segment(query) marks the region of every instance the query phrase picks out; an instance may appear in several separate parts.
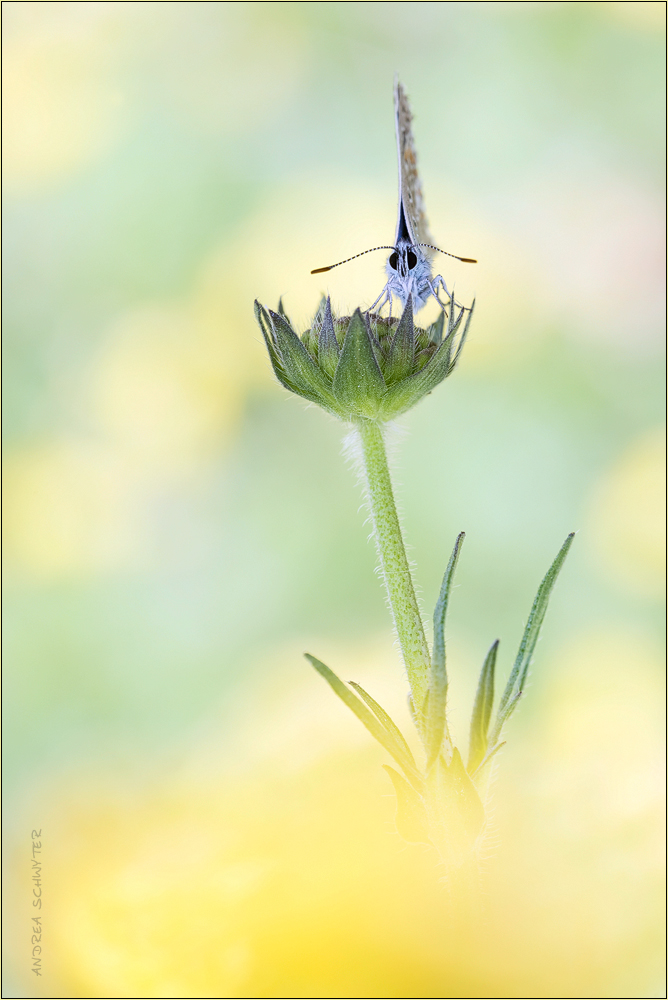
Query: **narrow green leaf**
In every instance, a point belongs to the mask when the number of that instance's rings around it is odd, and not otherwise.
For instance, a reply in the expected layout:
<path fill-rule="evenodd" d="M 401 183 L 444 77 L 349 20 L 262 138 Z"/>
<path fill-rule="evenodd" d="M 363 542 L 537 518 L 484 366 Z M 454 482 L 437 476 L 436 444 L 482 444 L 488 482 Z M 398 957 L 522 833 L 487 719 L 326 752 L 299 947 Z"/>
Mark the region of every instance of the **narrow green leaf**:
<path fill-rule="evenodd" d="M 386 389 L 385 383 L 373 349 L 368 329 L 358 307 L 351 319 L 333 380 L 333 390 L 339 405 L 339 411 L 342 407 L 351 414 L 365 416 L 377 416 L 379 404 Z"/>
<path fill-rule="evenodd" d="M 487 753 L 488 745 L 488 731 L 494 697 L 494 674 L 499 642 L 497 639 L 491 647 L 485 659 L 481 672 L 471 719 L 468 761 L 467 769 L 470 775 L 476 770 Z"/>
<path fill-rule="evenodd" d="M 279 297 L 278 308 L 278 313 L 284 317 L 288 322 L 288 317 L 284 307 L 282 297 Z"/>
<path fill-rule="evenodd" d="M 448 606 L 454 575 L 465 534 L 464 532 L 459 532 L 444 575 L 433 618 L 434 633 L 432 659 L 432 671 L 445 672 L 445 624 Z"/>
<path fill-rule="evenodd" d="M 523 692 L 528 671 L 548 605 L 551 593 L 574 537 L 574 532 L 567 537 L 558 554 L 540 585 L 529 616 L 516 659 L 498 708 L 490 743 L 496 744 L 503 726 L 514 710 Z"/>
<path fill-rule="evenodd" d="M 351 710 L 374 737 L 397 762 L 403 769 L 406 764 L 406 755 L 401 746 L 397 744 L 395 740 L 381 723 L 374 713 L 370 711 L 361 699 L 328 667 L 312 655 L 307 653 L 305 657 L 322 677 L 326 680 L 335 692 Z M 406 773 L 408 777 L 413 778 L 412 774 Z"/>
<path fill-rule="evenodd" d="M 461 532 L 458 536 L 445 572 L 434 614 L 433 622 L 434 636 L 429 681 L 428 700 L 425 704 L 427 764 L 428 771 L 439 755 L 446 730 L 446 705 L 448 681 L 447 676 L 445 648 L 445 624 L 448 604 L 455 571 L 465 534 Z"/>
<path fill-rule="evenodd" d="M 402 733 L 386 711 L 356 682 L 350 680 L 349 685 L 354 688 L 371 709 L 394 741 L 405 760 L 404 769 L 412 770 L 419 779 L 419 772 L 412 752 Z"/>
<path fill-rule="evenodd" d="M 397 810 L 395 820 L 397 831 L 403 839 L 410 843 L 430 843 L 428 832 L 428 817 L 424 806 L 418 794 L 398 772 L 388 765 L 382 765 L 388 774 L 393 784 L 397 799 Z"/>
<path fill-rule="evenodd" d="M 495 745 L 492 750 L 489 751 L 473 771 L 470 771 L 471 778 L 474 778 L 476 774 L 480 773 L 501 748 L 506 745 L 506 741 L 503 741 Z"/>
<path fill-rule="evenodd" d="M 413 370 L 415 355 L 415 341 L 412 304 L 412 297 L 409 295 L 398 326 L 393 337 L 387 361 L 384 368 L 384 377 L 388 386 L 409 376 Z"/>

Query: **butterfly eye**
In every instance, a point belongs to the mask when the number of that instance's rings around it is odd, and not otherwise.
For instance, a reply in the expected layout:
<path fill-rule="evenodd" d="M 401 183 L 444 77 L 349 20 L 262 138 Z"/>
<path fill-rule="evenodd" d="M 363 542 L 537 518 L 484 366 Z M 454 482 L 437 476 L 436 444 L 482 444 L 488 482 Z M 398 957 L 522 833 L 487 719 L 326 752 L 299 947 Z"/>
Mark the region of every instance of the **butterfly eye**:
<path fill-rule="evenodd" d="M 416 254 L 411 251 L 407 251 L 407 261 L 408 269 L 410 270 L 414 269 L 417 263 L 417 258 Z"/>
<path fill-rule="evenodd" d="M 389 264 L 392 269 L 397 270 L 398 260 L 398 256 L 396 252 L 393 252 L 389 258 Z"/>

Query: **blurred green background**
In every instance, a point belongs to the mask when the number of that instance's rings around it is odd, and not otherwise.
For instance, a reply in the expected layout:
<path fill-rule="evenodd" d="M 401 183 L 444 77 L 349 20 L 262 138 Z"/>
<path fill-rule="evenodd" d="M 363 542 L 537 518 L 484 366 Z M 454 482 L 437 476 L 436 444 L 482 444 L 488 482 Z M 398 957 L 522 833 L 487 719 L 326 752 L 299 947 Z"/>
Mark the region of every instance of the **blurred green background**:
<path fill-rule="evenodd" d="M 658 3 L 3 3 L 5 465 L 5 736 L 7 995 L 20 997 L 661 996 L 662 590 L 663 81 L 665 4 Z M 433 858 L 397 839 L 382 753 L 301 658 L 305 648 L 368 689 L 405 721 L 404 682 L 354 476 L 341 457 L 342 426 L 275 385 L 252 314 L 253 297 L 274 307 L 280 294 L 294 322 L 303 326 L 326 290 L 340 311 L 370 304 L 382 288 L 382 252 L 323 276 L 308 271 L 393 238 L 396 207 L 392 80 L 397 71 L 410 96 L 427 210 L 435 239 L 444 249 L 480 259 L 475 269 L 442 257 L 438 267 L 461 300 L 478 297 L 471 337 L 456 373 L 404 419 L 394 467 L 405 528 L 428 618 L 455 535 L 467 531 L 449 623 L 451 725 L 463 743 L 477 672 L 491 640 L 501 638 L 501 673 L 508 672 L 536 586 L 569 530 L 579 533 L 555 593 L 525 703 L 512 721 L 495 791 L 486 872 L 487 919 L 473 936 L 458 926 Z M 30 829 L 43 828 L 44 976 L 31 975 Z"/>

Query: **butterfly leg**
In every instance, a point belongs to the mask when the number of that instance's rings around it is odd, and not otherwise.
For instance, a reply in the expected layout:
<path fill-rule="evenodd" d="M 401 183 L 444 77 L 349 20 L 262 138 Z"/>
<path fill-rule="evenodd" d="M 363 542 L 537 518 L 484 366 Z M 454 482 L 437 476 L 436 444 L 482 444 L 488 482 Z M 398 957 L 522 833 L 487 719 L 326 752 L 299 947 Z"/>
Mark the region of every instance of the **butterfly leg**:
<path fill-rule="evenodd" d="M 443 309 L 445 310 L 445 305 L 441 300 L 438 293 L 441 286 L 448 299 L 448 305 L 452 303 L 452 297 L 448 290 L 444 280 L 441 275 L 438 275 L 429 281 L 429 286 L 432 293 Z"/>
<path fill-rule="evenodd" d="M 378 314 L 387 303 L 389 306 L 388 318 L 391 318 L 392 312 L 393 296 L 387 284 L 379 296 L 366 311 L 370 312 L 376 308 Z"/>
<path fill-rule="evenodd" d="M 376 300 L 368 307 L 367 312 L 370 312 L 375 309 L 379 312 L 389 300 L 391 306 L 391 297 L 387 286 L 385 286 Z"/>
<path fill-rule="evenodd" d="M 453 308 L 461 308 L 467 311 L 469 307 L 464 306 L 456 301 L 453 294 L 449 292 L 442 276 L 438 275 L 430 282 L 430 287 L 433 294 L 441 306 L 445 311 L 445 306 L 442 302 L 438 294 L 439 286 L 442 287 L 449 301 L 446 305 L 450 306 Z"/>

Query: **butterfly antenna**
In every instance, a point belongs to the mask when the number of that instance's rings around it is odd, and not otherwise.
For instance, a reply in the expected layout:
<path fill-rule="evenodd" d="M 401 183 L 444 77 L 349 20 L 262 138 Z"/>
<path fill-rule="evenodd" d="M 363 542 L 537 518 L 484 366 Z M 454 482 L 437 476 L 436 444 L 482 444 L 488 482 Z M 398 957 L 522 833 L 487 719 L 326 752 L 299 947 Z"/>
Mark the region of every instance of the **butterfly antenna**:
<path fill-rule="evenodd" d="M 475 259 L 458 256 L 448 252 L 444 251 L 437 247 L 429 244 L 420 243 L 416 246 L 426 247 L 437 251 L 444 254 L 452 257 L 462 262 L 469 263 L 476 263 L 479 262 Z"/>
<path fill-rule="evenodd" d="M 323 273 L 357 258 L 367 253 L 382 249 L 390 249 L 396 251 L 396 247 L 392 246 L 378 246 L 380 247 L 371 248 L 335 264 L 315 269 L 310 272 L 312 274 Z"/>

